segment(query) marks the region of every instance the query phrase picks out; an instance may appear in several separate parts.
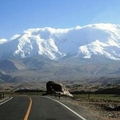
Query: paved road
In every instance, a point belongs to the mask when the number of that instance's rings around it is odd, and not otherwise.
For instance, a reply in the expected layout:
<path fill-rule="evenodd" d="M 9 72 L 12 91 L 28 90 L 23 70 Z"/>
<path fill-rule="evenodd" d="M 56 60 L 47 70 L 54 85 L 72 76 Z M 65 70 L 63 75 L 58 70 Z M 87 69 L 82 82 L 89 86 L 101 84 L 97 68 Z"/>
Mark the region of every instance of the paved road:
<path fill-rule="evenodd" d="M 66 108 L 60 104 L 48 98 L 44 97 L 37 96 L 33 96 L 31 97 L 32 103 L 29 116 L 27 120 L 84 120 L 82 119 L 81 119 L 73 113 Z M 14 97 L 13 99 L 6 103 L 2 105 L 0 105 L 0 120 L 26 120 L 24 119 L 30 103 L 30 99 L 26 96 L 16 96 L 18 97 Z"/>
<path fill-rule="evenodd" d="M 17 96 L 19 97 L 15 97 L 9 101 L 1 105 L 0 106 L 0 120 L 23 120 L 26 113 L 27 108 L 28 110 L 29 101 L 28 97 L 22 96 L 23 97 L 19 96 L 21 97 Z"/>
<path fill-rule="evenodd" d="M 62 106 L 58 103 L 50 99 L 43 97 L 32 97 L 33 102 L 32 109 L 30 113 L 29 120 L 80 120 L 80 118 L 79 118 L 71 112 L 64 107 Z"/>

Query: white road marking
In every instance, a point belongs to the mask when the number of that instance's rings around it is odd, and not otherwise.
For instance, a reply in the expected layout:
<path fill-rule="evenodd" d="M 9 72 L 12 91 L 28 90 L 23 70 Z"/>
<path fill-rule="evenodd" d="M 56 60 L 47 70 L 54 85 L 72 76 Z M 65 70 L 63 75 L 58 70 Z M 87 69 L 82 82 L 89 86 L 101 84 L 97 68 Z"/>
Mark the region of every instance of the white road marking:
<path fill-rule="evenodd" d="M 64 104 L 57 100 L 53 99 L 49 97 L 45 97 L 52 100 L 60 104 L 66 108 L 77 116 L 83 120 L 87 120 L 86 119 L 73 110 Z"/>
<path fill-rule="evenodd" d="M 1 105 L 11 100 L 13 97 L 10 97 L 10 98 L 0 103 L 0 105 Z"/>

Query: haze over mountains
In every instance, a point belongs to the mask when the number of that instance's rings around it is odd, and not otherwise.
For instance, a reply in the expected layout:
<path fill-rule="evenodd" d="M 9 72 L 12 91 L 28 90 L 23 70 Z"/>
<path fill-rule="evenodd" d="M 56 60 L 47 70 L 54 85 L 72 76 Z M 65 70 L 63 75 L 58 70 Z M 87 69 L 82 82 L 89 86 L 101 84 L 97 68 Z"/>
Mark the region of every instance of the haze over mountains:
<path fill-rule="evenodd" d="M 25 31 L 20 35 L 16 34 L 11 39 L 7 40 L 4 38 L 0 40 L 0 76 L 1 82 L 5 81 L 6 82 L 13 82 L 30 81 L 61 80 L 69 80 L 94 79 L 104 77 L 104 80 L 106 80 L 106 77 L 114 77 L 118 81 L 119 78 L 120 66 L 120 27 L 119 25 L 109 24 L 104 24 L 95 24 L 87 25 L 82 27 L 78 26 L 74 28 L 66 29 L 57 29 L 49 27 L 41 28 L 37 28 L 29 29 Z"/>

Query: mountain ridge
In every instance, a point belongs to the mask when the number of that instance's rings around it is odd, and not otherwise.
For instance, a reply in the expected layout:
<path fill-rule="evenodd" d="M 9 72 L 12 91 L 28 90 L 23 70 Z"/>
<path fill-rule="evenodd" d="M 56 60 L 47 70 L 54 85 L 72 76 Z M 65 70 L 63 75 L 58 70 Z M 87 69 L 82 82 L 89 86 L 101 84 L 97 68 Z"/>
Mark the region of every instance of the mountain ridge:
<path fill-rule="evenodd" d="M 20 35 L 14 35 L 10 40 L 2 39 L 1 38 L 0 47 L 0 60 L 4 59 L 15 58 L 25 58 L 35 56 L 43 56 L 52 60 L 58 60 L 70 54 L 73 55 L 70 57 L 74 57 L 78 56 L 83 58 L 88 59 L 92 57 L 92 55 L 101 55 L 109 59 L 116 60 L 120 60 L 120 27 L 119 25 L 111 24 L 105 24 L 102 23 L 98 24 L 93 24 L 87 25 L 82 27 L 78 26 L 74 28 L 66 29 L 57 29 L 49 27 L 41 28 L 37 28 L 29 29 L 25 31 Z"/>
<path fill-rule="evenodd" d="M 119 75 L 120 69 L 120 26 L 112 24 L 93 24 L 87 25 L 82 27 L 78 26 L 74 28 L 66 29 L 57 29 L 48 27 L 42 28 L 37 28 L 29 29 L 25 31 L 20 35 L 16 34 L 9 40 L 4 39 L 0 39 L 0 83 L 7 82 L 27 82 L 36 81 L 34 82 L 43 81 L 53 80 L 74 81 L 81 81 L 83 82 L 88 81 L 93 81 L 98 80 L 98 82 L 102 81 L 105 83 L 109 83 L 109 78 L 112 78 L 111 82 L 116 81 L 120 84 L 120 73 Z"/>
<path fill-rule="evenodd" d="M 15 83 L 20 82 L 30 82 L 37 81 L 35 82 L 42 81 L 54 80 L 57 81 L 84 81 L 89 80 L 91 81 L 96 79 L 97 81 L 98 79 L 102 80 L 102 78 L 108 83 L 109 83 L 109 79 L 106 78 L 113 78 L 112 81 L 113 82 L 114 81 L 115 83 L 114 79 L 118 81 L 119 83 L 120 73 L 119 75 L 120 69 L 120 61 L 107 60 L 103 57 L 104 58 L 92 59 L 87 59 L 73 58 L 63 59 L 59 61 L 55 61 L 47 59 L 46 58 L 40 59 L 37 57 L 33 58 L 33 57 L 30 58 L 6 60 L 3 60 L 2 64 L 5 61 L 7 61 L 6 66 L 4 63 L 2 67 L 0 67 L 1 74 L 0 79 L 5 82 L 11 82 Z M 11 66 L 11 67 L 8 66 L 9 62 Z"/>

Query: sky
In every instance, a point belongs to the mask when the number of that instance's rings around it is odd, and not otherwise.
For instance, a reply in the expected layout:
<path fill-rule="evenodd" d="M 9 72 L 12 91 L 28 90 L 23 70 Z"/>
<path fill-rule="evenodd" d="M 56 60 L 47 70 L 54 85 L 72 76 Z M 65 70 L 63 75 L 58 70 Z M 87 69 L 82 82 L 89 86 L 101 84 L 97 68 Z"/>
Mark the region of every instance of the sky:
<path fill-rule="evenodd" d="M 78 26 L 84 26 L 89 24 L 100 23 L 105 23 L 120 24 L 120 0 L 0 0 L 0 39 L 5 38 L 10 39 L 13 35 L 17 34 L 21 34 L 24 30 L 26 30 L 30 28 L 40 28 L 44 27 L 63 28 L 70 28 Z"/>

